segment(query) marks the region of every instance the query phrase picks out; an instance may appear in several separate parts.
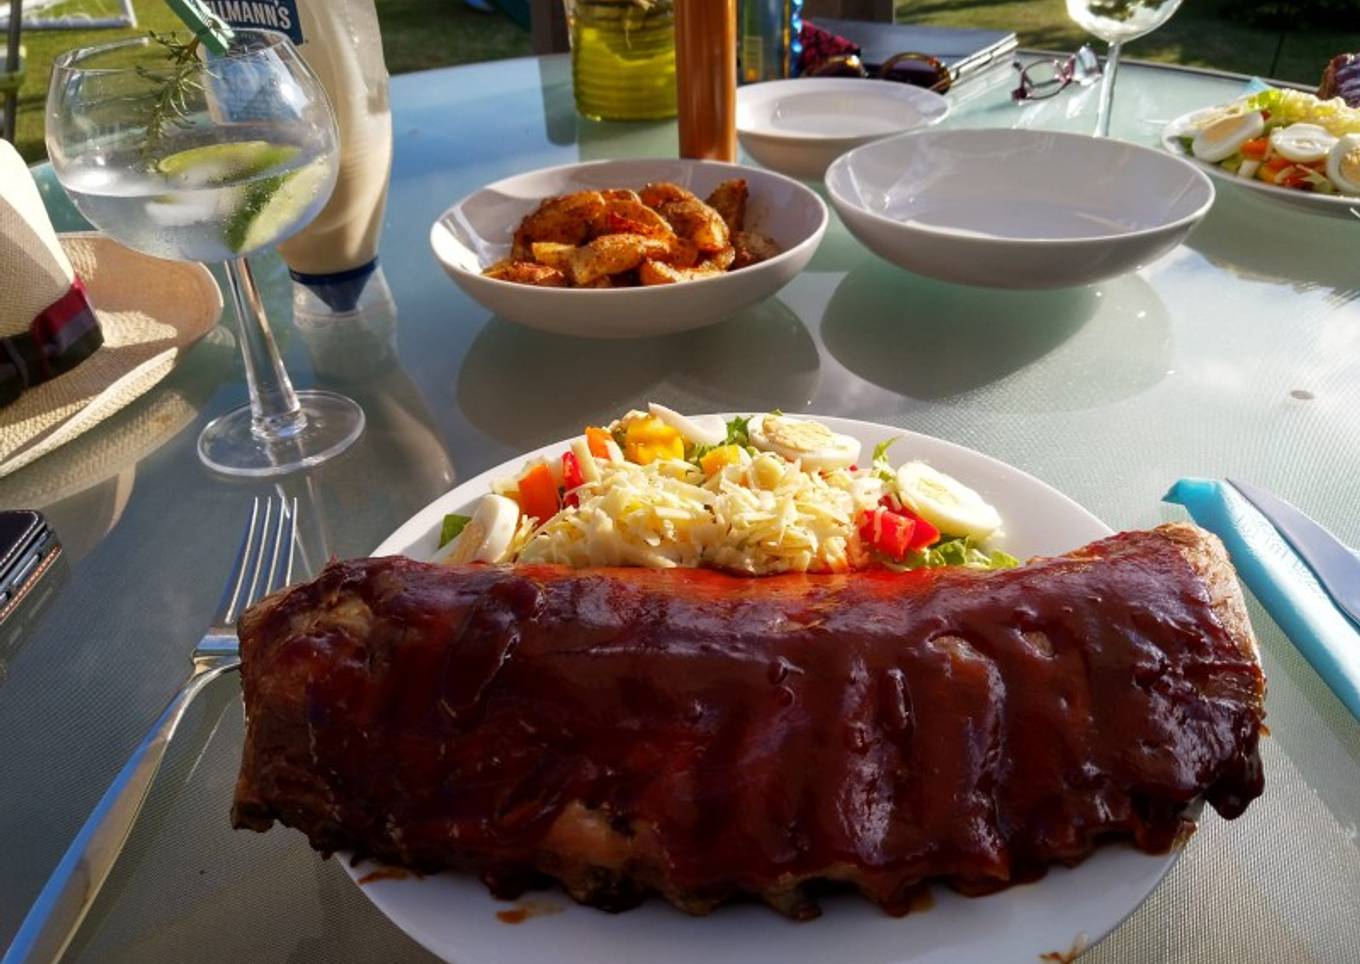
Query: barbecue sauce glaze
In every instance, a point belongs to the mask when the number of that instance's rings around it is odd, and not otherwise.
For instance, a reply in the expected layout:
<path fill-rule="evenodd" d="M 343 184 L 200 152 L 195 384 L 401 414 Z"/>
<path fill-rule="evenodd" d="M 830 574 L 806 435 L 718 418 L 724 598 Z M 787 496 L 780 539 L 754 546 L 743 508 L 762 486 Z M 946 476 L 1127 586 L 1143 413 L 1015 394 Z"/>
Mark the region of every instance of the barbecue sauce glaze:
<path fill-rule="evenodd" d="M 1051 862 L 1079 862 L 1102 838 L 1124 837 L 1146 852 L 1164 852 L 1193 827 L 1186 810 L 1202 794 L 1224 817 L 1236 817 L 1263 789 L 1258 743 L 1264 682 L 1258 663 L 1219 624 L 1203 581 L 1168 538 L 1129 532 L 1090 547 L 1090 557 L 1059 557 L 1009 571 L 982 573 L 957 569 L 744 579 L 704 570 L 441 567 L 395 557 L 334 563 L 242 630 L 248 733 L 234 821 L 265 830 L 274 818 L 305 831 L 319 850 L 346 849 L 425 872 L 451 867 L 480 872 L 499 897 L 514 897 L 553 868 L 547 834 L 564 809 L 584 804 L 625 840 L 642 833 L 659 852 L 669 887 L 710 903 L 812 877 L 846 881 L 893 913 L 906 913 L 924 880 L 940 879 L 967 893 L 983 893 L 1040 876 Z M 608 876 L 590 902 L 618 910 L 644 897 L 621 867 Z M 816 914 L 810 899 L 794 913 Z"/>

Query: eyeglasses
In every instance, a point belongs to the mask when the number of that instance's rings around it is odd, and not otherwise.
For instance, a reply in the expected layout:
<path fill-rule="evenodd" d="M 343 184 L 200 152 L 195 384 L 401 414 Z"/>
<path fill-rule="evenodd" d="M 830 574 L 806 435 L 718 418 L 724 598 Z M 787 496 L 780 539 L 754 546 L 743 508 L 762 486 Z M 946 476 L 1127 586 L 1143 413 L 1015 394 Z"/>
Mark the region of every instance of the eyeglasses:
<path fill-rule="evenodd" d="M 1011 92 L 1013 101 L 1041 100 L 1053 97 L 1073 83 L 1085 86 L 1093 82 L 1102 72 L 1098 59 L 1089 45 L 1083 45 L 1077 52 L 1063 59 L 1044 60 L 1033 62 L 1023 69 L 1017 64 L 1013 65 L 1020 71 L 1019 85 Z"/>
<path fill-rule="evenodd" d="M 806 76 L 875 78 L 921 87 L 943 94 L 949 90 L 955 80 L 952 72 L 940 59 L 927 54 L 912 52 L 903 52 L 890 57 L 873 73 L 866 69 L 859 56 L 853 54 L 834 56 L 823 61 L 807 72 Z"/>

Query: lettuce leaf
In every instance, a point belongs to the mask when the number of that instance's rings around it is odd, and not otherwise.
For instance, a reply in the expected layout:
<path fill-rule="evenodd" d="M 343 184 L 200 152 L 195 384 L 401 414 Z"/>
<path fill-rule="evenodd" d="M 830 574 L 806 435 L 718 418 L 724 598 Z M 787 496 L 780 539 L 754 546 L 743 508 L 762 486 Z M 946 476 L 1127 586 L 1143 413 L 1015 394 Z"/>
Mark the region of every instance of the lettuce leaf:
<path fill-rule="evenodd" d="M 898 441 L 900 437 L 894 437 L 876 445 L 873 451 L 871 466 L 873 472 L 880 480 L 889 485 L 895 485 L 897 476 L 887 458 L 887 453 L 890 447 Z"/>
<path fill-rule="evenodd" d="M 971 537 L 953 537 L 948 538 L 921 552 L 913 553 L 900 563 L 887 563 L 888 567 L 899 571 L 950 566 L 961 566 L 974 569 L 989 570 L 1014 568 L 1020 565 L 1019 559 L 1001 550 L 980 548 Z"/>
<path fill-rule="evenodd" d="M 735 444 L 745 448 L 751 448 L 749 433 L 749 418 L 735 417 L 727 422 L 727 436 L 724 444 Z"/>
<path fill-rule="evenodd" d="M 439 547 L 442 548 L 451 542 L 459 535 L 471 520 L 471 516 L 456 514 L 448 514 L 443 517 L 440 535 Z"/>
<path fill-rule="evenodd" d="M 1360 133 L 1360 109 L 1349 107 L 1342 98 L 1337 97 L 1324 101 L 1307 92 L 1289 89 L 1269 88 L 1247 98 L 1245 102 L 1250 109 L 1270 111 L 1269 125 L 1273 127 L 1302 122 L 1320 125 L 1337 137 L 1352 133 Z"/>

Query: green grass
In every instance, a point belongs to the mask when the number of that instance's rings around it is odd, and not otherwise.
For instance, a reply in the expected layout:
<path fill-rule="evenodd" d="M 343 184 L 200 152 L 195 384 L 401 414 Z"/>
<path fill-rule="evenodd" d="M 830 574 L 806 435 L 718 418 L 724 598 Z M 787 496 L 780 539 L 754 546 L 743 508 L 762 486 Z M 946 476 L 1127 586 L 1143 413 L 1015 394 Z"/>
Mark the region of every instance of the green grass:
<path fill-rule="evenodd" d="M 1290 29 L 1285 36 L 1277 63 L 1275 57 L 1281 34 L 1228 20 L 1221 13 L 1221 0 L 1188 0 L 1169 22 L 1150 35 L 1124 45 L 1125 57 L 1220 69 L 1316 85 L 1328 60 L 1339 52 L 1360 50 L 1360 23 L 1347 23 L 1348 30 Z M 896 4 L 898 22 L 971 27 L 1005 27 L 1016 31 L 1023 47 L 1070 51 L 1093 39 L 1067 18 L 1064 0 L 910 0 Z M 1096 41 L 1094 45 L 1103 53 L 1103 45 Z"/>
<path fill-rule="evenodd" d="M 394 74 L 458 64 L 526 55 L 531 53 L 529 35 L 503 16 L 482 14 L 472 10 L 459 0 L 378 0 L 377 4 L 383 36 L 385 57 L 389 72 Z"/>
<path fill-rule="evenodd" d="M 529 54 L 529 35 L 504 17 L 477 13 L 458 0 L 377 0 L 386 61 L 392 74 L 462 63 Z M 108 42 L 149 30 L 166 31 L 182 26 L 163 0 L 133 0 L 139 23 L 136 30 L 24 31 L 22 41 L 26 51 L 27 73 L 20 94 L 16 143 L 22 155 L 32 162 L 45 158 L 43 141 L 44 105 L 51 63 L 58 54 L 71 48 Z M 0 42 L 0 67 L 3 63 L 3 46 Z"/>

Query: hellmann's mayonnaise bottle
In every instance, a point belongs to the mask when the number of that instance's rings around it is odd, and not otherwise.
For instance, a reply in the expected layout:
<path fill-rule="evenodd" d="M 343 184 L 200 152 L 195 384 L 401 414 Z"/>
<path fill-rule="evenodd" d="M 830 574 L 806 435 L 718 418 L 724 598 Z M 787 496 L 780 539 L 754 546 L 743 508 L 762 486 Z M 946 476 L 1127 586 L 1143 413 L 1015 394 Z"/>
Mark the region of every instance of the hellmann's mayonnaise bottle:
<path fill-rule="evenodd" d="M 388 82 L 374 0 L 205 0 L 207 7 L 234 27 L 273 30 L 289 37 L 326 88 L 337 115 L 340 134 L 339 174 L 331 199 L 309 226 L 278 246 L 298 287 L 294 303 L 304 296 L 314 305 L 317 298 L 335 313 L 355 310 L 375 269 L 391 164 L 392 140 Z"/>

